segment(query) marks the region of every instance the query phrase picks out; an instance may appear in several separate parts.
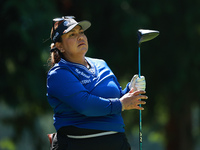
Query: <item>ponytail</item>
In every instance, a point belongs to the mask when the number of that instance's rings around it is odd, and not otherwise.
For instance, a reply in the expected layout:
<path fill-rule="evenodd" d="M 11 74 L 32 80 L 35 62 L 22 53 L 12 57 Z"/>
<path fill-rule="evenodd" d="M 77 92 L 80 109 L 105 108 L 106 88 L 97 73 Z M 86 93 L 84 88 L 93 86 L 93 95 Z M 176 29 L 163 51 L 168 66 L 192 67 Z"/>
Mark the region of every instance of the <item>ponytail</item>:
<path fill-rule="evenodd" d="M 51 68 L 62 59 L 60 58 L 63 58 L 63 55 L 58 48 L 56 48 L 54 43 L 51 44 L 50 56 L 48 60 L 49 63 L 48 63 Z"/>

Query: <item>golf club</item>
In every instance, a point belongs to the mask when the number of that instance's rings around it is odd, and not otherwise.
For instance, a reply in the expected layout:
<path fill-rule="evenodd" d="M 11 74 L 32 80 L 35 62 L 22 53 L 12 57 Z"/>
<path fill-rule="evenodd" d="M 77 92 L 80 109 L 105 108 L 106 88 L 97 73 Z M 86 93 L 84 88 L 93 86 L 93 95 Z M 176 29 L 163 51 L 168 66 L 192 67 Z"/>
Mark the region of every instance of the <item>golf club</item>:
<path fill-rule="evenodd" d="M 159 35 L 159 31 L 153 30 L 143 29 L 139 29 L 137 33 L 138 37 L 138 75 L 140 79 L 141 73 L 141 64 L 140 49 L 141 43 L 148 41 L 153 39 Z M 142 150 L 142 112 L 143 111 L 139 110 L 139 150 Z M 140 106 L 141 108 L 141 103 Z"/>

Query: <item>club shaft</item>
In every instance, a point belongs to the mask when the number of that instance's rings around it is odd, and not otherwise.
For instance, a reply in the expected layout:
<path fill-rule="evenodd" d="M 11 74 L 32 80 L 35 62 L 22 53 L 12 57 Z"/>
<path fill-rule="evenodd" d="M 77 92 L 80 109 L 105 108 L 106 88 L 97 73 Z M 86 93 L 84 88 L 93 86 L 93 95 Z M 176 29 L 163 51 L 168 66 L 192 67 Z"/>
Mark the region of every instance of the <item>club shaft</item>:
<path fill-rule="evenodd" d="M 140 58 L 141 60 L 140 51 L 140 45 L 139 43 L 138 50 L 138 75 L 140 79 L 141 73 L 141 62 Z"/>
<path fill-rule="evenodd" d="M 142 112 L 143 111 L 139 110 L 139 150 L 142 150 Z"/>
<path fill-rule="evenodd" d="M 143 111 L 139 110 L 139 150 L 142 150 L 142 112 Z M 140 78 L 141 74 L 141 62 L 140 49 L 140 45 L 139 43 L 138 50 L 138 75 Z M 141 108 L 141 103 L 140 106 Z"/>

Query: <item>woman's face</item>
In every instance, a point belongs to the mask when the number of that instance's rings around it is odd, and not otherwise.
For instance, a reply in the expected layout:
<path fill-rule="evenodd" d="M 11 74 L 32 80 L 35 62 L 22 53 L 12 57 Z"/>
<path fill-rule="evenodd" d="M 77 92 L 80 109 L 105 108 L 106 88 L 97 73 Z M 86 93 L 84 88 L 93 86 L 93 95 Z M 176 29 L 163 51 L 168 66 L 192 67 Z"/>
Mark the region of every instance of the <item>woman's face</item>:
<path fill-rule="evenodd" d="M 61 36 L 62 40 L 62 41 L 60 44 L 58 41 L 58 45 L 55 46 L 63 53 L 63 54 L 66 59 L 70 61 L 73 61 L 74 59 L 83 58 L 88 50 L 88 43 L 87 38 L 84 33 L 84 32 L 81 27 L 82 26 L 77 25 L 69 32 Z"/>

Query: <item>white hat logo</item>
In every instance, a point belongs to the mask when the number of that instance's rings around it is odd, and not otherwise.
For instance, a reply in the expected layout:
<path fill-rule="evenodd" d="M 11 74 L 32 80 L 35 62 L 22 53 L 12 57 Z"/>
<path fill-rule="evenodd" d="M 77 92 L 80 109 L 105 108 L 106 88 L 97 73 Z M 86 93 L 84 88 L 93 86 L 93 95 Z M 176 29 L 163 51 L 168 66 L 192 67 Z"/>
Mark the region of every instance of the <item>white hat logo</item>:
<path fill-rule="evenodd" d="M 63 25 L 66 26 L 68 26 L 69 22 L 68 21 L 64 21 Z"/>
<path fill-rule="evenodd" d="M 59 34 L 60 33 L 56 32 L 54 38 L 53 36 L 53 41 L 55 41 L 55 40 Z"/>

